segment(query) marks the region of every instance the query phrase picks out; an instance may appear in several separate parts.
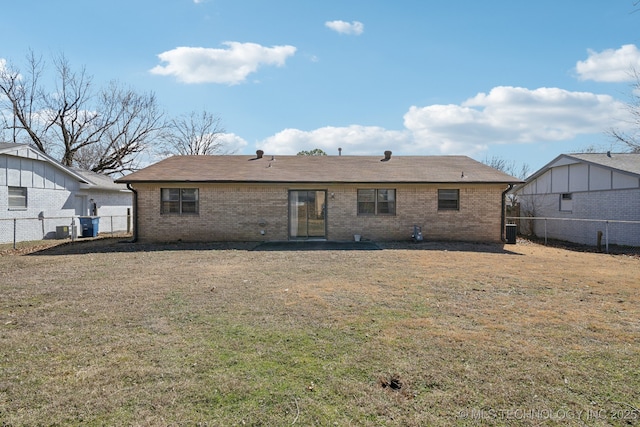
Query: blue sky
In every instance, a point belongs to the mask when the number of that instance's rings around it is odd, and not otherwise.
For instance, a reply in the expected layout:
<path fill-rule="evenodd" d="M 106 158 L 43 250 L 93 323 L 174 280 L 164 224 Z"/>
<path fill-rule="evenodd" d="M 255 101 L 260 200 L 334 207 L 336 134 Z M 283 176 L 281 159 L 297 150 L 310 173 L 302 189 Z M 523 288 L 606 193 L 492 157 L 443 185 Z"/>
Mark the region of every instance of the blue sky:
<path fill-rule="evenodd" d="M 481 161 L 494 156 L 529 165 L 531 173 L 562 153 L 579 151 L 591 146 L 604 151 L 613 147 L 605 131 L 612 127 L 625 128 L 625 110 L 631 91 L 629 73 L 633 66 L 640 71 L 640 12 L 635 0 L 526 0 L 448 1 L 414 0 L 137 0 L 82 1 L 76 0 L 22 0 L 3 3 L 0 30 L 0 59 L 21 65 L 29 49 L 49 60 L 55 55 L 64 54 L 74 68 L 84 67 L 98 85 L 115 79 L 141 92 L 153 91 L 170 117 L 205 110 L 219 115 L 226 132 L 224 140 L 237 154 L 251 154 L 261 148 L 268 154 L 293 154 L 318 147 L 333 155 L 341 146 L 343 155 L 380 155 L 387 149 L 398 155 L 464 154 Z"/>

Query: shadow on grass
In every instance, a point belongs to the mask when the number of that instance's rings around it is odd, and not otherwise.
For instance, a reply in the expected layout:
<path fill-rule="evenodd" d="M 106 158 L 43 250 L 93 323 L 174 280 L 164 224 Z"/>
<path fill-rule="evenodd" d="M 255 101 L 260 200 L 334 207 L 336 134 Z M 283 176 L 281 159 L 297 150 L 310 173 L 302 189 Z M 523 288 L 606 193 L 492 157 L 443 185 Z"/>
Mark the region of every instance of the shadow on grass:
<path fill-rule="evenodd" d="M 358 250 L 380 250 L 380 247 L 376 243 L 368 241 L 352 242 L 348 241 L 281 241 L 277 242 L 265 242 L 260 244 L 253 249 L 255 251 L 319 251 L 342 250 L 347 250 L 351 251 Z"/>
<path fill-rule="evenodd" d="M 32 256 L 45 255 L 49 256 L 54 255 L 80 255 L 94 253 L 124 253 L 147 252 L 172 251 L 223 250 L 242 250 L 246 251 L 251 250 L 258 244 L 254 242 L 182 242 L 148 243 L 132 242 L 128 239 L 108 237 L 93 239 L 80 239 L 73 241 L 69 241 L 53 246 L 41 249 L 36 249 L 26 255 Z"/>
<path fill-rule="evenodd" d="M 508 245 L 500 243 L 467 242 L 455 241 L 423 241 L 421 242 L 404 241 L 400 242 L 389 242 L 379 243 L 380 248 L 386 250 L 405 250 L 428 251 L 474 252 L 477 253 L 489 253 L 515 255 L 523 255 L 523 254 L 509 250 L 509 247 L 516 245 Z"/>
<path fill-rule="evenodd" d="M 32 251 L 26 250 L 21 253 L 28 256 L 48 255 L 78 255 L 94 253 L 112 253 L 174 251 L 204 251 L 227 250 L 254 251 L 362 251 L 385 250 L 438 251 L 448 251 L 504 254 L 517 255 L 521 254 L 508 250 L 506 245 L 495 243 L 490 243 L 427 241 L 417 243 L 400 241 L 394 242 L 380 242 L 364 241 L 360 242 L 342 241 L 292 241 L 270 242 L 200 242 L 134 243 L 129 239 L 120 237 L 100 237 L 92 239 L 80 239 L 42 248 L 35 246 Z"/>

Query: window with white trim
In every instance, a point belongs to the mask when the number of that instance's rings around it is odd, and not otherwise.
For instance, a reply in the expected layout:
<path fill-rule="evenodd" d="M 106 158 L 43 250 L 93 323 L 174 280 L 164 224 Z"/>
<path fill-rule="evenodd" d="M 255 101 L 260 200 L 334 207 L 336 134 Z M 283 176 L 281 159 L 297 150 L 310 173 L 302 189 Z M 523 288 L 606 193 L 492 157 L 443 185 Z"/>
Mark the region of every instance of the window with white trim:
<path fill-rule="evenodd" d="M 559 210 L 562 211 L 572 211 L 572 193 L 562 193 L 560 196 L 560 203 Z"/>
<path fill-rule="evenodd" d="M 9 210 L 27 209 L 27 187 L 8 187 L 8 206 Z"/>

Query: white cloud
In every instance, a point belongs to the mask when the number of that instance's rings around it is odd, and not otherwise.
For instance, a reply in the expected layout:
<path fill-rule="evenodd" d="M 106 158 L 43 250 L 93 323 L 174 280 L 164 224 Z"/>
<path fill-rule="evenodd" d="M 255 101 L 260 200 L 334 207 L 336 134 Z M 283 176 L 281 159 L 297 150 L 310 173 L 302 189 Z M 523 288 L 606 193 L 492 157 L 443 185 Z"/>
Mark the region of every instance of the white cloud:
<path fill-rule="evenodd" d="M 232 154 L 243 151 L 241 150 L 248 145 L 247 141 L 237 135 L 233 133 L 224 133 L 217 136 L 218 140 L 223 146 L 223 152 L 226 154 Z"/>
<path fill-rule="evenodd" d="M 180 47 L 158 54 L 159 59 L 167 65 L 157 65 L 149 71 L 153 74 L 174 76 L 180 81 L 186 83 L 218 83 L 234 85 L 245 81 L 249 74 L 256 72 L 259 67 L 265 65 L 283 66 L 287 58 L 295 54 L 296 48 L 290 45 L 266 47 L 253 43 L 227 42 L 223 43 L 228 49 L 221 49 L 194 47 Z"/>
<path fill-rule="evenodd" d="M 611 127 L 624 126 L 621 121 L 625 110 L 624 105 L 610 96 L 579 92 L 572 92 L 556 88 L 541 88 L 533 90 L 515 87 L 496 87 L 488 93 L 480 93 L 460 104 L 441 105 L 437 104 L 423 107 L 412 106 L 404 116 L 404 129 L 398 131 L 371 126 L 325 127 L 310 131 L 287 129 L 257 144 L 267 152 L 275 154 L 294 154 L 302 150 L 320 148 L 331 154 L 337 154 L 337 147 L 343 148 L 343 154 L 378 154 L 390 149 L 396 154 L 432 155 L 437 154 L 460 154 L 472 156 L 485 151 L 492 145 L 568 141 L 581 135 L 601 134 Z"/>
<path fill-rule="evenodd" d="M 467 151 L 474 152 L 482 150 L 489 144 L 499 144 L 566 141 L 583 134 L 598 134 L 613 126 L 616 120 L 616 116 L 622 114 L 623 105 L 610 96 L 581 92 L 572 92 L 556 88 L 541 88 L 533 90 L 516 87 L 496 87 L 487 94 L 481 93 L 459 105 L 436 105 L 420 108 L 413 106 L 405 116 L 405 127 L 412 132 L 417 143 L 431 146 L 435 140 L 440 150 L 446 152 L 451 150 L 463 154 Z"/>
<path fill-rule="evenodd" d="M 310 131 L 304 131 L 296 129 L 286 129 L 266 139 L 257 145 L 269 154 L 295 154 L 303 150 L 311 150 L 319 148 L 332 155 L 337 155 L 339 146 L 344 155 L 359 155 L 381 153 L 394 147 L 403 146 L 410 142 L 410 134 L 404 131 L 392 131 L 379 127 L 353 125 L 345 127 L 325 127 Z"/>
<path fill-rule="evenodd" d="M 589 56 L 585 61 L 578 61 L 576 65 L 576 70 L 580 80 L 590 80 L 604 82 L 626 82 L 634 80 L 631 70 L 640 70 L 640 51 L 634 44 L 627 44 L 616 50 L 608 49 L 601 52 L 596 52 L 592 50 L 588 50 Z"/>
<path fill-rule="evenodd" d="M 325 22 L 325 26 L 332 30 L 342 34 L 353 35 L 361 35 L 364 30 L 364 26 L 361 22 L 357 21 L 348 22 L 339 20 Z"/>

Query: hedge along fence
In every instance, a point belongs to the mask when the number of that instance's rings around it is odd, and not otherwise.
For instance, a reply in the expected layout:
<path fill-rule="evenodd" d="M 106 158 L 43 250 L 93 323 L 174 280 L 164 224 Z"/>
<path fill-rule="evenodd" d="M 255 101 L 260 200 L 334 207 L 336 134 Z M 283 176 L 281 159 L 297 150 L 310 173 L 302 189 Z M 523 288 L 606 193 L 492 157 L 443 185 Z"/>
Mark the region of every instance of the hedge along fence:
<path fill-rule="evenodd" d="M 50 239 L 57 239 L 81 237 L 83 233 L 80 216 L 71 216 L 51 217 L 39 216 L 41 217 L 13 218 L 0 219 L 0 244 L 5 243 L 12 243 L 15 250 L 17 242 Z M 119 232 L 131 233 L 131 210 L 127 208 L 127 213 L 123 215 L 111 215 L 107 216 L 89 217 L 97 220 L 98 232 L 113 234 Z"/>
<path fill-rule="evenodd" d="M 626 220 L 591 219 L 541 217 L 533 217 L 525 216 L 511 217 L 507 216 L 507 220 L 518 225 L 518 233 L 543 237 L 546 245 L 549 238 L 598 247 L 599 251 L 603 243 L 608 253 L 610 243 L 622 246 L 640 247 L 640 221 Z"/>

